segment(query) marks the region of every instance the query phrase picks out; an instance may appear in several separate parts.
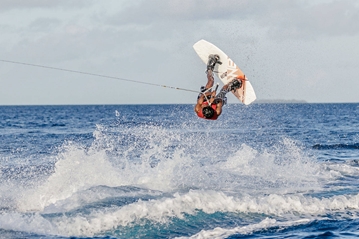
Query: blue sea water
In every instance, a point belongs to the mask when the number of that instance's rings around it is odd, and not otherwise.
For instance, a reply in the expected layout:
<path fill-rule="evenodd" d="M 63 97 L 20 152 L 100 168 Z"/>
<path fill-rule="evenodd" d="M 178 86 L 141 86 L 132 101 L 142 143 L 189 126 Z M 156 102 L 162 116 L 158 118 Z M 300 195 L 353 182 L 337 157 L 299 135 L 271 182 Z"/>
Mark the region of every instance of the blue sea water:
<path fill-rule="evenodd" d="M 234 104 L 226 106 L 218 121 L 206 121 L 196 117 L 192 105 L 131 105 L 77 106 L 0 106 L 0 238 L 330 238 L 335 237 L 350 238 L 359 236 L 359 104 L 253 104 L 249 106 Z"/>

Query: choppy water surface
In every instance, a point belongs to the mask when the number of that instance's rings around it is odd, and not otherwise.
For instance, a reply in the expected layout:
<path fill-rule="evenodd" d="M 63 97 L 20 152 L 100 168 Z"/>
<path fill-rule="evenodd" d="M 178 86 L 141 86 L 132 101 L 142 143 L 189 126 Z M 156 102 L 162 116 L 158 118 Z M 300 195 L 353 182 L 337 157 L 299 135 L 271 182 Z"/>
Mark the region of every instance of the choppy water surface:
<path fill-rule="evenodd" d="M 0 237 L 7 238 L 167 238 L 202 238 L 291 237 L 295 238 L 320 237 L 358 237 L 359 221 L 359 104 L 254 104 L 249 106 L 239 105 L 228 105 L 218 121 L 206 121 L 195 117 L 192 105 L 124 105 L 102 106 L 0 106 Z"/>

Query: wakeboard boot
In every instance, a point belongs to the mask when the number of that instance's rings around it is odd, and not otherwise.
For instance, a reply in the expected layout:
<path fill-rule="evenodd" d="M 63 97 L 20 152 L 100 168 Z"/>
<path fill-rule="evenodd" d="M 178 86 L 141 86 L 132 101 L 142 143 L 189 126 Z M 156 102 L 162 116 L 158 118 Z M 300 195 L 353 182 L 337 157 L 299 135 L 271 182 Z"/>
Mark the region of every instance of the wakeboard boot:
<path fill-rule="evenodd" d="M 231 91 L 235 91 L 240 88 L 242 87 L 242 81 L 238 79 L 234 78 L 236 79 L 234 79 L 230 82 L 228 87 L 230 90 Z"/>
<path fill-rule="evenodd" d="M 209 54 L 207 66 L 207 71 L 211 70 L 212 72 L 216 64 L 222 64 L 222 62 L 220 62 L 220 58 L 219 55 L 215 54 L 211 54 L 210 56 Z"/>

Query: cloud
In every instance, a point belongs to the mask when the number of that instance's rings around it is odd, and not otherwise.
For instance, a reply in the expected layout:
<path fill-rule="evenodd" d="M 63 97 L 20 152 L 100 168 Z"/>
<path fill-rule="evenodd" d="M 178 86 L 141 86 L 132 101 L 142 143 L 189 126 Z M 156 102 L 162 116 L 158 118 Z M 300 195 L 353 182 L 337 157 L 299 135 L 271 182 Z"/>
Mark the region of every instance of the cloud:
<path fill-rule="evenodd" d="M 86 7 L 90 5 L 93 1 L 94 0 L 79 0 L 75 1 L 67 0 L 56 1 L 42 0 L 30 0 L 32 1 L 26 0 L 1 0 L 0 3 L 0 12 L 2 12 L 10 10 L 29 9 L 34 8 L 41 8 L 48 9 L 58 7 L 73 8 L 77 8 Z"/>
<path fill-rule="evenodd" d="M 255 1 L 245 0 L 240 1 L 234 0 L 221 1 L 215 0 L 174 0 L 170 1 L 158 0 L 151 1 L 138 1 L 134 4 L 129 5 L 110 18 L 110 23 L 124 25 L 128 24 L 151 25 L 161 22 L 172 23 L 174 28 L 179 27 L 185 22 L 191 21 L 194 25 L 197 21 L 216 20 L 222 21 L 229 20 L 236 20 L 239 22 L 249 19 L 261 27 L 268 28 L 269 35 L 273 38 L 311 38 L 321 36 L 354 35 L 359 34 L 359 8 L 356 0 L 341 0 L 313 1 L 293 0 L 289 1 L 285 0 L 259 0 Z"/>
<path fill-rule="evenodd" d="M 152 1 L 137 1 L 136 4 L 129 5 L 124 9 L 112 17 L 112 22 L 117 24 L 119 23 L 124 24 L 130 22 L 140 24 L 152 24 L 155 22 L 169 21 L 170 22 L 195 21 L 214 19 L 231 19 L 233 16 L 241 18 L 243 15 L 245 9 L 249 9 L 253 4 L 248 0 L 237 1 L 233 0 L 222 1 L 212 0 L 199 0 L 195 1 L 189 0 L 174 0 L 170 1 L 160 0 L 154 0 Z"/>
<path fill-rule="evenodd" d="M 295 1 L 297 4 L 287 4 L 284 9 L 274 9 L 274 11 L 267 14 L 267 16 L 261 19 L 260 24 L 268 27 L 270 36 L 277 38 L 298 38 L 296 39 L 314 38 L 322 36 L 334 36 L 357 35 L 359 32 L 359 10 L 357 2 L 353 0 L 344 0 L 340 1 L 328 1 L 321 3 L 311 4 Z"/>
<path fill-rule="evenodd" d="M 53 18 L 40 17 L 29 24 L 28 28 L 32 31 L 39 32 L 49 32 L 53 29 L 58 27 L 61 25 L 61 21 L 59 19 Z"/>
<path fill-rule="evenodd" d="M 251 80 L 259 97 L 266 98 L 271 97 L 278 98 L 278 92 L 286 92 L 283 97 L 309 98 L 304 95 L 313 95 L 313 100 L 317 99 L 316 91 L 324 81 L 328 88 L 334 85 L 327 76 L 335 75 L 340 64 L 346 67 L 342 72 L 348 75 L 342 81 L 354 79 L 358 54 L 354 51 L 358 40 L 358 4 L 352 0 L 337 1 L 333 0 L 229 0 L 225 1 L 211 0 L 152 0 L 120 1 L 116 0 L 98 1 L 26 1 L 14 0 L 12 1 L 0 1 L 0 6 L 12 11 L 5 12 L 0 16 L 2 33 L 0 53 L 6 59 L 114 76 L 193 89 L 197 88 L 205 79 L 204 70 L 205 66 L 198 58 L 191 47 L 196 41 L 203 38 L 213 43 L 230 55 Z M 102 93 L 104 98 L 111 95 L 120 95 L 130 102 L 168 102 L 193 103 L 193 98 L 183 98 L 184 92 L 180 94 L 160 88 L 150 88 L 156 97 L 146 96 L 142 93 L 140 98 L 130 93 L 133 89 L 139 92 L 147 92 L 149 87 L 125 82 L 103 81 L 94 77 L 93 82 L 101 82 L 117 84 L 107 88 L 117 92 Z M 34 75 L 39 81 L 57 77 L 60 83 L 60 73 L 13 66 L 19 70 L 19 79 Z M 65 79 L 75 87 L 86 81 L 89 77 L 65 73 Z M 6 71 L 7 64 L 0 64 L 0 70 Z M 87 100 L 92 103 L 94 99 L 90 93 Z M 11 73 L 8 78 L 17 78 Z M 309 89 L 309 84 L 316 84 Z"/>

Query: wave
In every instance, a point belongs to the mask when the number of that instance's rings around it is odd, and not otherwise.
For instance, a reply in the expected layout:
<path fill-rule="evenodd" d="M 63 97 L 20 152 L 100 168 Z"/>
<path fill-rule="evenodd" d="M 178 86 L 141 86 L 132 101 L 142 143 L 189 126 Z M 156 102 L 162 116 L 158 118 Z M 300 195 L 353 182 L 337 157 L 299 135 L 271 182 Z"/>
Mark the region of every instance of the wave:
<path fill-rule="evenodd" d="M 78 211 L 70 213 L 48 214 L 34 213 L 27 214 L 13 213 L 4 213 L 0 215 L 0 223 L 3 229 L 10 230 L 20 230 L 17 226 L 22 225 L 23 230 L 28 229 L 29 232 L 38 232 L 47 230 L 47 234 L 52 234 L 66 236 L 91 236 L 100 235 L 107 231 L 115 231 L 120 227 L 140 225 L 147 221 L 157 224 L 166 224 L 175 219 L 180 220 L 185 220 L 188 215 L 197 215 L 200 211 L 209 215 L 220 212 L 225 213 L 229 213 L 264 214 L 271 218 L 279 217 L 283 220 L 292 218 L 296 215 L 300 217 L 305 217 L 309 219 L 330 215 L 339 217 L 349 217 L 348 211 L 353 210 L 355 211 L 359 209 L 359 194 L 350 196 L 335 196 L 328 198 L 316 198 L 304 195 L 282 195 L 274 194 L 263 196 L 253 196 L 247 195 L 239 197 L 229 196 L 222 192 L 198 190 L 192 190 L 184 194 L 176 193 L 171 197 L 164 197 L 145 201 L 141 200 L 119 207 L 96 207 L 89 212 L 82 211 Z M 238 228 L 231 232 L 239 232 L 244 229 Z M 258 225 L 263 227 L 263 222 Z M 273 226 L 272 220 L 269 224 Z M 221 234 L 224 231 L 219 230 Z"/>
<path fill-rule="evenodd" d="M 277 220 L 269 218 L 266 218 L 266 219 L 260 222 L 260 223 L 244 226 L 237 227 L 228 229 L 218 227 L 212 230 L 203 230 L 200 232 L 190 237 L 177 237 L 177 239 L 183 239 L 188 238 L 193 239 L 216 238 L 216 239 L 227 238 L 230 236 L 238 234 L 245 235 L 247 235 L 260 230 L 267 229 L 275 227 L 288 227 L 300 225 L 309 223 L 311 220 L 307 219 L 295 220 L 297 221 L 278 222 Z"/>
<path fill-rule="evenodd" d="M 107 210 L 94 212 L 86 216 L 80 215 L 71 218 L 67 217 L 58 218 L 54 224 L 62 235 L 92 236 L 100 233 L 104 231 L 114 230 L 120 226 L 128 226 L 134 223 L 139 225 L 143 220 L 147 220 L 157 223 L 164 224 L 175 218 L 183 220 L 189 215 L 196 215 L 200 210 L 207 214 L 212 214 L 217 212 L 246 213 L 256 213 L 275 216 L 285 217 L 286 214 L 290 218 L 294 214 L 299 214 L 302 216 L 310 217 L 335 213 L 342 211 L 344 215 L 347 214 L 346 209 L 358 210 L 359 195 L 347 196 L 336 196 L 329 198 L 318 198 L 308 197 L 301 195 L 271 195 L 259 197 L 246 196 L 239 198 L 223 194 L 225 193 L 210 191 L 191 191 L 185 194 L 175 193 L 172 198 L 162 198 L 157 200 L 141 201 L 136 202 L 111 211 Z"/>
<path fill-rule="evenodd" d="M 355 149 L 359 149 L 359 143 L 356 143 L 352 144 L 327 144 L 329 145 L 323 144 L 316 144 L 312 146 L 313 149 L 322 150 L 342 149 L 348 149 L 350 150 Z"/>

